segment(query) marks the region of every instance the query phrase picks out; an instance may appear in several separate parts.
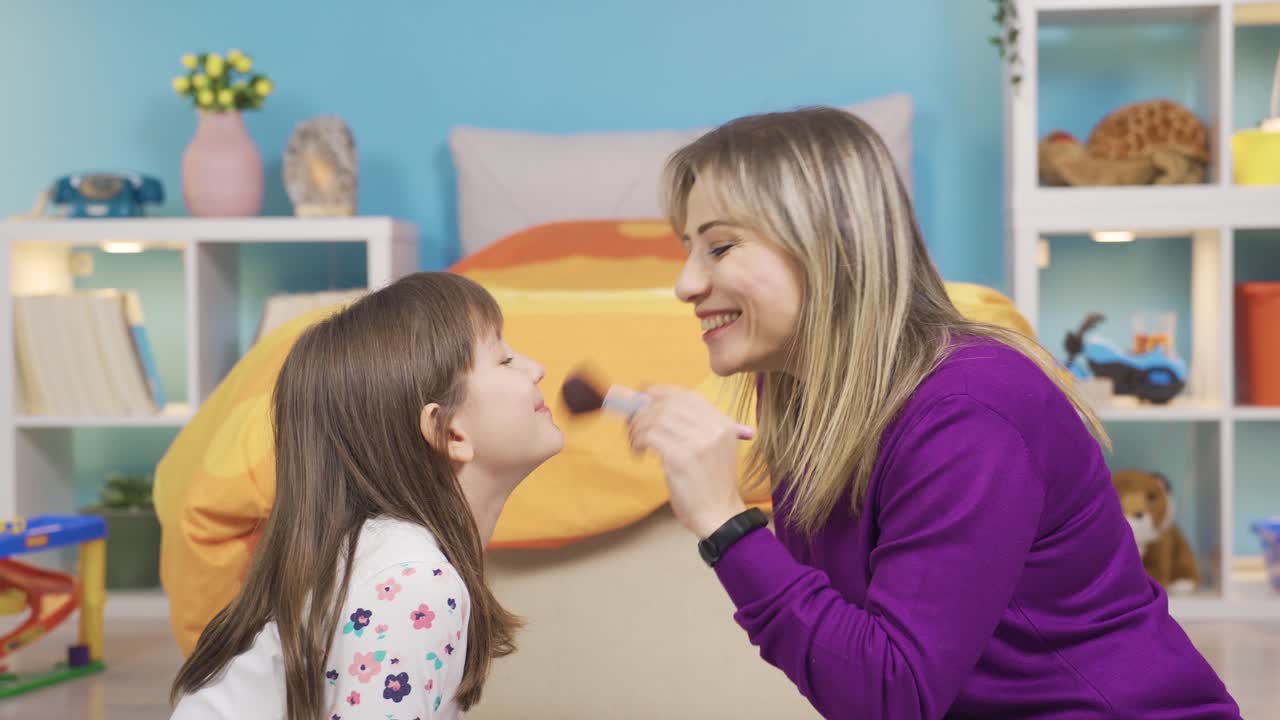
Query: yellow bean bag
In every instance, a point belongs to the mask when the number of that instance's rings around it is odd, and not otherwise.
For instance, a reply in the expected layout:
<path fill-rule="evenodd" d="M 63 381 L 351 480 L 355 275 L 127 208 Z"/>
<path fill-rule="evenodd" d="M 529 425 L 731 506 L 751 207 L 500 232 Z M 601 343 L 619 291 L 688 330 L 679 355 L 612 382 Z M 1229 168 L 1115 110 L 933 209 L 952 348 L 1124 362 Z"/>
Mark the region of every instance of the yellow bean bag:
<path fill-rule="evenodd" d="M 564 451 L 534 472 L 511 497 L 496 529 L 491 547 L 554 547 L 626 526 L 650 514 L 668 500 L 659 464 L 652 456 L 636 461 L 627 446 L 624 425 L 604 413 L 575 418 L 568 413 L 557 391 L 566 375 L 584 362 L 608 374 L 608 380 L 638 386 L 659 381 L 693 387 L 728 412 L 732 398 L 726 383 L 709 371 L 697 320 L 670 290 L 685 256 L 665 223 L 593 221 L 542 226 L 517 234 L 451 268 L 487 286 L 503 308 L 508 342 L 546 367 L 543 387 L 554 416 L 567 435 Z M 330 308 L 305 314 L 276 329 L 251 348 L 177 436 L 157 467 L 154 499 L 163 529 L 160 576 L 170 599 L 172 629 L 184 653 L 190 651 L 205 623 L 235 595 L 274 497 L 274 471 L 270 427 L 270 397 L 275 376 L 294 340 L 307 326 L 335 310 Z M 950 283 L 947 290 L 966 316 L 1032 332 L 1007 298 L 987 287 Z"/>

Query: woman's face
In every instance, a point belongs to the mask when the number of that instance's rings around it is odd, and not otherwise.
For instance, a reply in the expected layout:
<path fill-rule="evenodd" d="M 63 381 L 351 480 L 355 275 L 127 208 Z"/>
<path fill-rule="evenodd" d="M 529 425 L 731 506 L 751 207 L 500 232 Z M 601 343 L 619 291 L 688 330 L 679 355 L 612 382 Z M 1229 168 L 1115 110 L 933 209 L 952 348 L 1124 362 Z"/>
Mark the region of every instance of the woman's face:
<path fill-rule="evenodd" d="M 721 377 L 743 372 L 795 371 L 788 363 L 789 349 L 798 329 L 803 298 L 803 273 L 798 263 L 778 245 L 717 215 L 704 183 L 697 182 L 688 196 L 686 224 L 681 233 L 688 257 L 676 284 L 677 297 L 693 305 L 700 320 L 712 370 Z"/>

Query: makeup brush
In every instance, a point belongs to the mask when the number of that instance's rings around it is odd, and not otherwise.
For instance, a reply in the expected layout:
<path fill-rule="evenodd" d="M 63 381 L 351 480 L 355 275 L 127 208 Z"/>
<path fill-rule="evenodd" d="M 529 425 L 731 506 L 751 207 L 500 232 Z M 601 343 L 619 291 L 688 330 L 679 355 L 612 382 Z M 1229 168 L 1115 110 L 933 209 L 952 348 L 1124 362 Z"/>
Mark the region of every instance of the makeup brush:
<path fill-rule="evenodd" d="M 570 412 L 574 414 L 583 414 L 603 409 L 620 415 L 629 416 L 645 405 L 650 399 L 645 393 L 619 385 L 613 384 L 602 394 L 599 389 L 600 384 L 596 382 L 585 372 L 579 371 L 569 375 L 562 386 L 562 396 Z M 755 429 L 738 423 L 736 427 L 738 439 L 751 440 L 755 435 Z"/>

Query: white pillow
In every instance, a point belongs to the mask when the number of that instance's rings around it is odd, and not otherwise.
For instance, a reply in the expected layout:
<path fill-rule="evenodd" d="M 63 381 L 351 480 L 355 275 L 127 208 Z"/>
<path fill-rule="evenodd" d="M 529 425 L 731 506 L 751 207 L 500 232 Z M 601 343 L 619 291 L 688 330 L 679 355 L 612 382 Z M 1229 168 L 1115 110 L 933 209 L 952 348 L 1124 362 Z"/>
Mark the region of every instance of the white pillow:
<path fill-rule="evenodd" d="M 621 131 L 557 134 L 458 126 L 450 131 L 449 144 L 457 171 L 458 221 L 462 256 L 469 255 L 514 232 L 543 223 L 564 220 L 660 217 L 657 192 L 662 167 L 670 154 L 710 128 L 681 131 Z M 844 107 L 873 126 L 888 146 L 908 189 L 912 188 L 912 98 L 907 94 L 895 94 Z"/>

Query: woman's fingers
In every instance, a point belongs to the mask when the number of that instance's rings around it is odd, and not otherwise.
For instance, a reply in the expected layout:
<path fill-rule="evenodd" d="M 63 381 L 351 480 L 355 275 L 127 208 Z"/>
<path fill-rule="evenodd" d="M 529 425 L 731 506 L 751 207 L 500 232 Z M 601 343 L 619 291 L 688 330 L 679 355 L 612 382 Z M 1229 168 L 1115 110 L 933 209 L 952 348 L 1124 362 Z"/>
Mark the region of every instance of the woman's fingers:
<path fill-rule="evenodd" d="M 686 388 L 674 385 L 660 384 L 643 387 L 644 393 L 654 398 L 662 398 L 681 395 L 686 395 L 693 394 Z"/>
<path fill-rule="evenodd" d="M 731 420 L 726 415 L 700 395 L 679 386 L 665 385 L 656 385 L 645 388 L 645 393 L 651 397 L 654 402 L 668 403 L 679 408 L 682 420 L 691 426 Z M 756 434 L 755 428 L 745 424 L 733 423 L 736 438 L 743 440 L 752 440 Z"/>

